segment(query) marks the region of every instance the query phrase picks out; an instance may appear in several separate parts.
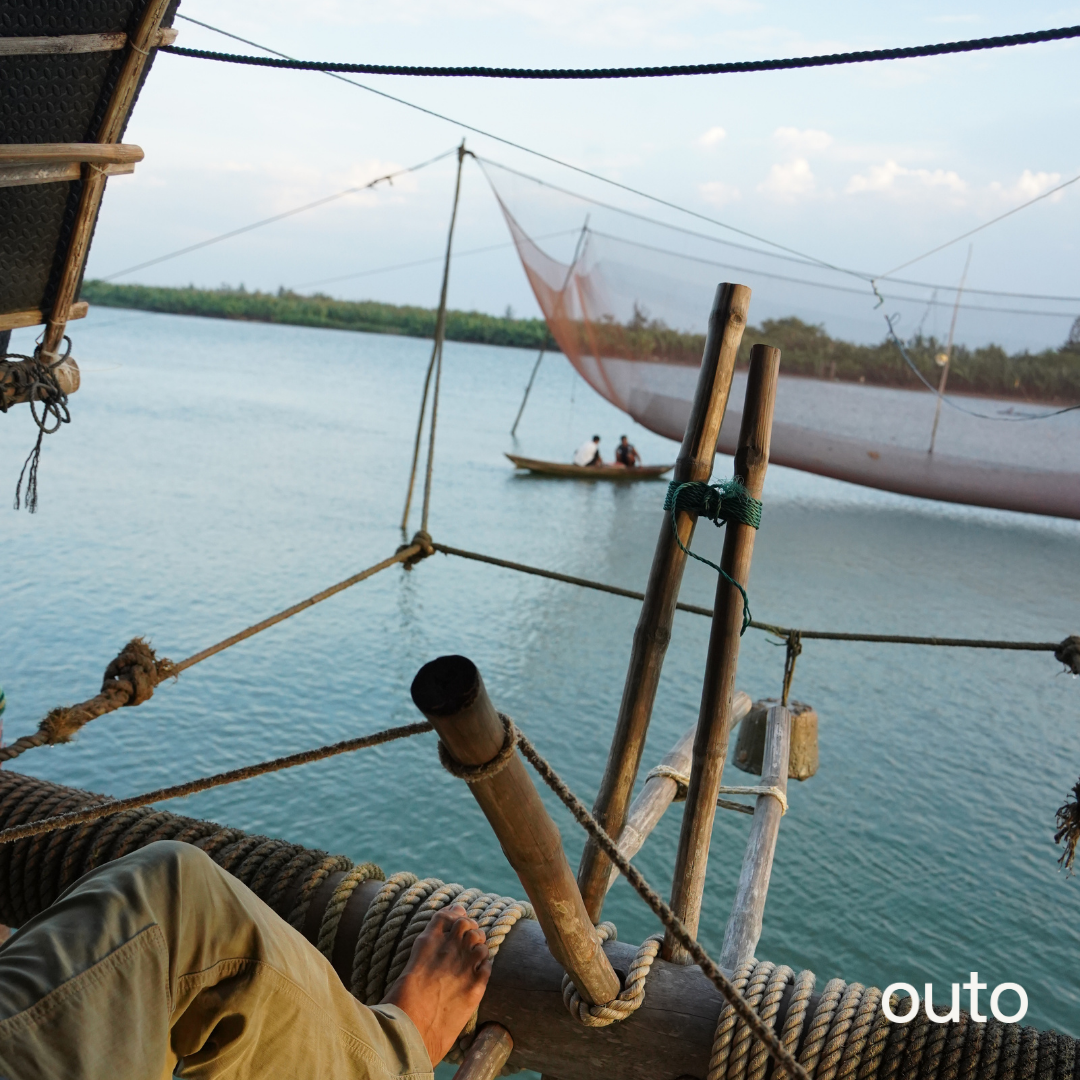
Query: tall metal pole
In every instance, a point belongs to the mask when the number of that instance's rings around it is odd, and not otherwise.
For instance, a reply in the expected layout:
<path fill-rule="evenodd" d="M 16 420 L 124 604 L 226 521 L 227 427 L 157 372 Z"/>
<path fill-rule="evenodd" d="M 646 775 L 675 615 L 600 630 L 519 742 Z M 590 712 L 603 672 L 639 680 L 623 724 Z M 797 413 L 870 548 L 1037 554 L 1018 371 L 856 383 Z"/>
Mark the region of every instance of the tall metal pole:
<path fill-rule="evenodd" d="M 401 525 L 402 532 L 406 534 L 419 457 L 424 417 L 432 374 L 438 362 L 441 371 L 441 353 L 445 332 L 446 308 L 453 236 L 459 202 L 463 164 L 466 154 L 464 138 L 458 149 L 458 163 L 452 211 L 449 228 L 440 298 L 436 322 L 434 343 L 425 379 L 414 447 L 414 453 Z M 432 425 L 425 492 L 424 525 L 425 530 L 430 490 L 430 483 L 439 380 L 437 374 L 432 416 Z"/>
<path fill-rule="evenodd" d="M 619 837 L 625 824 L 673 624 L 675 608 L 687 557 L 684 548 L 690 544 L 697 518 L 692 514 L 680 510 L 664 511 L 644 599 L 634 637 L 622 699 L 605 771 L 594 807 L 594 815 L 610 836 Z M 675 482 L 707 481 L 712 474 L 719 432 L 727 404 L 737 354 L 747 319 L 751 290 L 744 285 L 720 284 L 715 294 L 694 401 L 674 473 Z M 599 921 L 608 885 L 611 861 L 590 838 L 585 847 L 578 873 L 578 882 L 591 919 Z M 682 546 L 674 537 L 672 512 Z"/>
<path fill-rule="evenodd" d="M 961 298 L 971 260 L 973 245 L 969 245 L 967 259 L 957 292 L 951 321 L 946 353 L 946 358 L 942 370 L 937 395 L 937 400 L 928 455 L 933 453 L 943 397 L 950 366 L 955 330 Z"/>

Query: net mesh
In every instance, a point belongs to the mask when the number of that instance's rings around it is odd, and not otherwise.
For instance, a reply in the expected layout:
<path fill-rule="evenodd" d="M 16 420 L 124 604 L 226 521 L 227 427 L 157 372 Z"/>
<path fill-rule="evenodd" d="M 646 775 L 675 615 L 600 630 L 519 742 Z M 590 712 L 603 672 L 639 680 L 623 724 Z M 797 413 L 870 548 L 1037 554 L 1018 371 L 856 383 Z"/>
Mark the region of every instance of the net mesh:
<path fill-rule="evenodd" d="M 577 371 L 596 392 L 651 431 L 680 442 L 690 413 L 704 342 L 704 328 L 718 279 L 751 283 L 761 306 L 755 271 L 722 274 L 723 264 L 692 249 L 677 251 L 647 241 L 656 237 L 647 225 L 633 231 L 640 239 L 614 235 L 586 219 L 571 255 L 557 259 L 531 238 L 569 223 L 572 214 L 581 220 L 581 205 L 556 190 L 524 184 L 485 168 L 532 290 L 558 346 Z M 1080 411 L 1033 423 L 999 423 L 953 410 L 942 421 L 933 455 L 926 452 L 936 404 L 935 394 L 805 378 L 781 379 L 770 458 L 777 463 L 879 489 L 954 502 L 1080 518 Z M 741 419 L 737 404 L 742 397 L 738 375 L 717 449 L 733 453 Z M 968 399 L 970 405 L 1007 417 L 1016 404 Z M 783 276 L 774 274 L 766 281 L 766 305 L 775 308 Z M 862 309 L 873 306 L 865 290 L 851 290 Z M 792 285 L 793 305 L 805 310 L 805 300 Z M 769 340 L 751 329 L 743 355 L 752 341 Z"/>

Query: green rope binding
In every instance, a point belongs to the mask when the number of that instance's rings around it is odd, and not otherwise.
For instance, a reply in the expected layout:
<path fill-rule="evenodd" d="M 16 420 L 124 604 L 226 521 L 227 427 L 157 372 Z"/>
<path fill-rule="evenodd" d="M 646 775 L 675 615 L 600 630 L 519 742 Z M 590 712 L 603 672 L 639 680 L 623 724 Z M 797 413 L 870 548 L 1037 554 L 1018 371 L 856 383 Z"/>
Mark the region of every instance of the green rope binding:
<path fill-rule="evenodd" d="M 672 512 L 672 527 L 677 543 L 683 552 L 714 569 L 740 592 L 743 603 L 743 622 L 740 636 L 745 633 L 752 619 L 747 594 L 742 585 L 728 574 L 718 565 L 692 551 L 684 545 L 679 535 L 675 511 L 682 511 L 709 519 L 717 526 L 735 521 L 756 529 L 760 527 L 762 503 L 750 495 L 740 478 L 734 477 L 730 480 L 709 484 L 699 481 L 678 482 L 673 480 L 669 483 L 663 510 Z"/>

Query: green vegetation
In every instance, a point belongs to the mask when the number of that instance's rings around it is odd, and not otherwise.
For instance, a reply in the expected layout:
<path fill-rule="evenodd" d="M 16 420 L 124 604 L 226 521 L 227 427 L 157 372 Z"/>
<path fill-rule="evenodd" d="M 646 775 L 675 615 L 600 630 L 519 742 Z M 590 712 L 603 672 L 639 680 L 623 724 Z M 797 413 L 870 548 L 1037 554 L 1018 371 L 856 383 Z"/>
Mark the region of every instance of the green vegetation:
<path fill-rule="evenodd" d="M 90 280 L 83 283 L 81 298 L 96 306 L 122 307 L 165 313 L 286 324 L 427 338 L 434 337 L 436 313 L 433 309 L 385 304 L 373 301 L 341 301 L 319 294 L 307 297 L 281 288 L 277 293 L 250 292 L 240 288 L 201 289 L 122 285 Z M 535 349 L 542 347 L 557 349 L 543 319 L 520 319 L 448 310 L 446 336 L 450 340 Z"/>
<path fill-rule="evenodd" d="M 91 304 L 208 317 L 267 322 L 432 338 L 437 314 L 431 308 L 336 300 L 324 295 L 304 296 L 282 289 L 275 294 L 228 288 L 212 289 L 154 287 L 86 281 L 81 296 Z M 948 383 L 949 391 L 1056 403 L 1080 403 L 1080 319 L 1062 348 L 1010 354 L 998 346 L 954 348 Z M 784 373 L 825 379 L 912 388 L 921 385 L 891 341 L 868 347 L 833 339 L 822 328 L 793 318 L 766 320 L 746 332 L 739 362 L 746 364 L 751 343 L 760 341 L 782 348 Z M 638 357 L 673 363 L 697 363 L 705 340 L 701 335 L 681 333 L 638 313 L 629 324 L 603 323 L 590 327 L 572 326 L 567 329 L 579 335 L 584 352 L 596 344 L 605 355 Z M 535 349 L 558 349 L 543 320 L 493 316 L 475 312 L 448 311 L 446 336 L 450 340 Z M 935 338 L 918 338 L 908 345 L 909 355 L 927 380 L 936 386 L 940 371 L 934 359 L 944 348 Z"/>

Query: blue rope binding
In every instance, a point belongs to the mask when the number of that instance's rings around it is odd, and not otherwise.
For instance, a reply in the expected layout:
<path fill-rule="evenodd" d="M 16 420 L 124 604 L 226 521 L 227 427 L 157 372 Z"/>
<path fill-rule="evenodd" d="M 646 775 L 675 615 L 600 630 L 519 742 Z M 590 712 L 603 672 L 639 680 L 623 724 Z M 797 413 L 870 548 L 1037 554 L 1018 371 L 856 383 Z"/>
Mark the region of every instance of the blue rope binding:
<path fill-rule="evenodd" d="M 679 547 L 686 554 L 711 567 L 740 592 L 743 603 L 743 620 L 740 636 L 745 633 L 752 619 L 747 594 L 743 586 L 714 562 L 695 553 L 684 545 L 679 535 L 675 511 L 682 511 L 709 519 L 718 527 L 733 520 L 756 529 L 760 527 L 762 502 L 752 497 L 738 476 L 711 484 L 699 481 L 670 481 L 664 503 L 664 510 L 672 512 L 672 528 Z"/>

